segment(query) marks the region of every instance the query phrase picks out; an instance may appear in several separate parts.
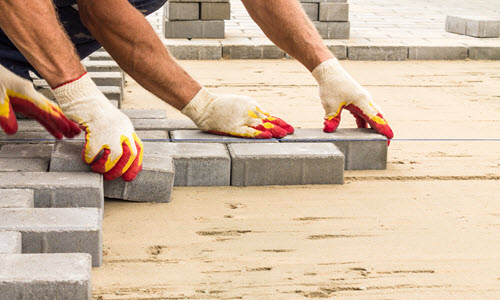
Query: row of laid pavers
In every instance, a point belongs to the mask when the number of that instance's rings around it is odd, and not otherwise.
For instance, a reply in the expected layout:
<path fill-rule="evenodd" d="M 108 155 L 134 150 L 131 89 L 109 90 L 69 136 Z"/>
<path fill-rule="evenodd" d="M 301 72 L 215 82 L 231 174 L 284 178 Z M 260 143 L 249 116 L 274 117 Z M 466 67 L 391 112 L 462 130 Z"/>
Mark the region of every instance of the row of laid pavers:
<path fill-rule="evenodd" d="M 417 60 L 462 60 L 466 59 L 483 60 L 500 60 L 500 39 L 496 42 L 489 39 L 487 43 L 485 40 L 464 41 L 422 42 L 400 41 L 363 41 L 354 40 L 350 41 L 332 40 L 324 40 L 325 44 L 338 59 L 392 61 Z M 277 59 L 290 58 L 290 56 L 266 39 L 233 38 L 220 41 L 208 40 L 183 40 L 179 39 L 162 41 L 175 58 L 182 60 L 208 60 L 231 59 Z"/>
<path fill-rule="evenodd" d="M 387 161 L 387 139 L 368 129 L 339 129 L 336 133 L 328 134 L 319 129 L 297 129 L 295 133 L 280 140 L 253 140 L 207 134 L 198 130 L 191 121 L 170 120 L 164 118 L 164 112 L 151 110 L 149 119 L 147 112 L 130 110 L 125 112 L 131 117 L 139 136 L 143 139 L 145 152 L 142 171 L 135 181 L 128 183 L 118 180 L 103 183 L 105 197 L 138 201 L 169 202 L 172 186 L 230 186 L 301 184 L 343 184 L 343 169 L 385 169 Z M 20 121 L 20 132 L 13 136 L 0 136 L 0 143 L 6 144 L 0 149 L 0 164 L 7 161 L 11 162 L 10 171 L 90 172 L 90 168 L 80 160 L 83 143 L 83 135 L 74 140 L 53 141 L 41 128 L 37 132 L 32 129 L 37 124 L 22 125 L 28 121 Z M 40 164 L 29 164 L 34 159 L 41 160 Z M 32 140 L 27 141 L 22 138 L 29 134 Z M 34 145 L 26 145 L 31 141 Z M 40 145 L 41 141 L 47 145 Z"/>

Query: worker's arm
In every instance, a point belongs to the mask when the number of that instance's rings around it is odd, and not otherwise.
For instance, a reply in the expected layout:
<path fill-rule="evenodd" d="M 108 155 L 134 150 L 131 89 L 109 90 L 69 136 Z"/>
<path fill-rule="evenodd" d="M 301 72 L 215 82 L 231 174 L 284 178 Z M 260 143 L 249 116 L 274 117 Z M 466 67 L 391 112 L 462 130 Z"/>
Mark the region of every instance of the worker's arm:
<path fill-rule="evenodd" d="M 293 128 L 280 119 L 271 116 L 262 112 L 255 101 L 248 97 L 235 95 L 215 95 L 204 89 L 178 65 L 174 58 L 170 55 L 144 16 L 125 0 L 78 0 L 78 7 L 82 21 L 92 34 L 104 47 L 117 62 L 123 70 L 149 91 L 178 109 L 193 120 L 200 129 L 212 133 L 250 138 L 261 138 L 282 137 L 289 133 L 293 132 Z"/>
<path fill-rule="evenodd" d="M 0 18 L 0 26 L 9 38 L 21 52 L 35 69 L 38 71 L 51 87 L 55 87 L 63 83 L 74 79 L 82 75 L 85 71 L 73 46 L 67 35 L 59 23 L 51 0 L 39 0 L 35 1 L 25 0 L 5 0 L 0 2 L 0 10 L 3 14 Z"/>
<path fill-rule="evenodd" d="M 358 126 L 363 128 L 369 125 L 389 139 L 393 137 L 392 131 L 382 114 L 382 112 L 375 103 L 368 92 L 355 81 L 342 67 L 324 44 L 319 34 L 301 7 L 299 2 L 295 0 L 242 0 L 250 15 L 268 37 L 279 47 L 302 63 L 313 75 L 318 82 L 320 90 L 320 97 L 326 112 L 324 124 L 324 132 L 334 132 L 340 123 L 340 115 L 343 108 L 347 109 L 355 116 Z"/>
<path fill-rule="evenodd" d="M 51 0 L 5 0 L 0 2 L 0 10 L 2 14 L 0 25 L 9 38 L 23 54 L 32 65 L 47 81 L 52 88 L 63 113 L 72 120 L 77 122 L 86 130 L 86 141 L 82 156 L 87 163 L 91 164 L 94 171 L 104 174 L 105 179 L 113 179 L 123 175 L 124 180 L 132 180 L 141 169 L 142 157 L 142 144 L 135 134 L 130 120 L 110 103 L 85 72 L 71 42 L 60 25 Z M 5 69 L 0 75 L 0 87 L 4 87 L 0 94 L 6 93 L 8 100 L 0 99 L 0 118 L 3 110 L 9 108 L 8 104 L 15 110 L 21 110 L 15 106 L 20 103 L 34 117 L 47 123 L 47 116 L 43 115 L 44 107 L 37 107 L 36 94 L 31 84 L 27 80 L 23 80 L 14 75 L 15 80 L 9 75 L 9 71 Z M 102 157 L 96 160 L 101 150 L 105 150 Z M 12 132 L 13 128 L 8 129 Z"/>

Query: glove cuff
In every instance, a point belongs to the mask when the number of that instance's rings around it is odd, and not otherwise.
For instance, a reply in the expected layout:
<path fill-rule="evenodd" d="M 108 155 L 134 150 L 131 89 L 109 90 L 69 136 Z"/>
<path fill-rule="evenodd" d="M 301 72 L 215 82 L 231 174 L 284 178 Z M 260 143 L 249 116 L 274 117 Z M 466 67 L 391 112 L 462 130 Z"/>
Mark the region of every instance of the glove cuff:
<path fill-rule="evenodd" d="M 59 105 L 63 105 L 68 104 L 78 99 L 93 97 L 100 95 L 101 93 L 97 86 L 93 81 L 88 73 L 84 73 L 81 77 L 63 84 L 53 89 L 54 95 Z"/>
<path fill-rule="evenodd" d="M 342 68 L 337 58 L 333 58 L 323 62 L 315 68 L 312 72 L 313 77 L 315 78 L 319 85 L 320 84 L 328 80 L 335 76 L 334 74 L 337 73 L 337 69 Z"/>
<path fill-rule="evenodd" d="M 185 115 L 189 117 L 196 125 L 207 110 L 208 105 L 212 103 L 215 98 L 215 95 L 211 93 L 206 89 L 202 87 L 200 90 L 193 98 L 181 111 Z"/>

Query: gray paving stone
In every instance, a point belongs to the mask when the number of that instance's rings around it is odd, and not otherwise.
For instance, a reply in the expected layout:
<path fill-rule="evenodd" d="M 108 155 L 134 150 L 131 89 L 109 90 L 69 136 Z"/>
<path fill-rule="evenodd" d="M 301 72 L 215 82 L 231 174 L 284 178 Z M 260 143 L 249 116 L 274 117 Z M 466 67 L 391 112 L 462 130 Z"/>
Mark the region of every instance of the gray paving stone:
<path fill-rule="evenodd" d="M 350 22 L 330 22 L 312 21 L 322 38 L 327 39 L 349 39 L 350 35 Z"/>
<path fill-rule="evenodd" d="M 414 46 L 408 45 L 408 58 L 412 60 L 461 60 L 466 59 L 468 55 L 468 51 L 467 46 L 463 45 L 441 45 L 443 46 L 435 45 L 422 45 Z"/>
<path fill-rule="evenodd" d="M 446 21 L 446 31 L 454 33 L 476 37 L 484 37 L 482 38 L 490 37 L 494 38 L 500 36 L 500 19 L 498 19 L 480 16 L 447 16 Z"/>
<path fill-rule="evenodd" d="M 387 163 L 387 157 L 388 147 L 387 140 L 384 136 L 377 134 L 373 129 L 339 128 L 335 133 L 325 133 L 322 129 L 304 128 L 296 128 L 294 135 L 288 135 L 279 141 L 283 143 L 292 142 L 310 143 L 319 142 L 331 142 L 335 144 L 345 156 L 345 170 L 382 170 L 386 169 Z"/>
<path fill-rule="evenodd" d="M 90 72 L 88 73 L 97 86 L 115 86 L 122 87 L 123 89 L 124 83 L 123 73 L 119 72 Z"/>
<path fill-rule="evenodd" d="M 470 59 L 479 60 L 500 60 L 500 46 L 485 46 L 473 45 L 475 46 L 470 46 L 468 47 L 469 53 L 469 57 Z"/>
<path fill-rule="evenodd" d="M 172 187 L 174 180 L 174 167 L 172 158 L 167 155 L 156 155 L 148 149 L 151 145 L 162 144 L 165 142 L 143 142 L 144 148 L 143 169 L 132 182 L 126 182 L 119 178 L 112 181 L 104 181 L 104 197 L 133 201 L 146 202 L 170 202 L 170 198 Z M 90 166 L 85 164 L 81 159 L 81 150 L 83 147 L 83 141 L 58 141 L 55 146 L 52 156 L 50 168 L 50 172 L 91 172 Z"/>
<path fill-rule="evenodd" d="M 337 59 L 342 60 L 347 58 L 347 47 L 345 44 L 335 40 L 325 40 L 324 42 L 325 44 L 328 48 L 334 55 Z"/>
<path fill-rule="evenodd" d="M 175 175 L 174 186 L 226 186 L 230 185 L 230 177 L 231 161 L 226 148 L 223 144 L 195 143 L 151 143 L 145 142 L 145 151 L 153 155 L 171 156 L 174 160 L 175 168 Z"/>
<path fill-rule="evenodd" d="M 396 44 L 369 44 L 365 45 L 361 44 L 357 45 L 356 44 L 348 45 L 347 53 L 350 60 L 358 60 L 375 61 L 379 60 L 384 61 L 400 61 L 407 60 L 408 54 L 408 49 L 406 45 L 399 44 L 395 43 Z"/>
<path fill-rule="evenodd" d="M 201 14 L 200 18 L 203 20 L 229 20 L 230 18 L 230 4 L 229 2 L 225 3 L 209 3 L 205 2 L 207 3 L 201 3 Z"/>
<path fill-rule="evenodd" d="M 113 60 L 88 60 L 83 63 L 84 66 L 87 72 L 120 72 L 122 71 L 118 64 Z"/>
<path fill-rule="evenodd" d="M 203 21 L 199 20 L 187 21 L 171 21 L 165 20 L 164 25 L 164 38 L 215 38 L 220 39 L 224 38 L 224 21 L 222 20 Z"/>
<path fill-rule="evenodd" d="M 319 4 L 319 21 L 348 21 L 349 17 L 349 4 L 345 3 L 330 3 L 324 2 Z"/>
<path fill-rule="evenodd" d="M 34 207 L 90 207 L 103 208 L 103 199 L 102 176 L 98 174 L 90 173 L 30 172 L 13 172 L 9 173 L 0 173 L 0 189 L 32 189 L 34 192 Z"/>
<path fill-rule="evenodd" d="M 0 231 L 0 257 L 2 253 L 3 254 L 12 254 L 21 253 L 22 249 L 22 242 L 21 233 L 17 231 Z"/>
<path fill-rule="evenodd" d="M 301 5 L 309 19 L 313 21 L 317 21 L 319 17 L 319 4 L 317 3 L 305 3 L 301 2 Z"/>
<path fill-rule="evenodd" d="M 33 190 L 27 189 L 0 189 L 0 208 L 27 208 L 34 207 L 34 194 Z"/>
<path fill-rule="evenodd" d="M 292 143 L 264 144 L 232 144 L 228 145 L 232 161 L 231 178 L 231 186 L 284 185 L 325 184 L 343 184 L 344 160 L 344 156 L 336 146 L 331 143 Z"/>
<path fill-rule="evenodd" d="M 166 119 L 166 114 L 165 110 L 159 109 L 121 109 L 121 111 L 131 119 Z"/>
<path fill-rule="evenodd" d="M 276 59 L 285 57 L 285 53 L 279 48 L 270 42 L 266 40 L 260 39 L 226 39 L 221 42 L 222 46 L 222 55 L 224 59 Z"/>
<path fill-rule="evenodd" d="M 191 120 L 179 119 L 167 119 L 165 122 L 165 129 L 170 131 L 175 130 L 185 130 L 183 129 L 191 130 L 195 130 L 199 128 L 194 124 L 195 123 Z"/>
<path fill-rule="evenodd" d="M 220 42 L 212 40 L 198 40 L 176 39 L 169 39 L 162 41 L 167 48 L 172 56 L 179 60 L 218 60 L 222 58 L 222 47 Z"/>
<path fill-rule="evenodd" d="M 167 120 L 169 119 L 131 119 L 131 121 L 133 125 L 135 130 L 168 130 L 167 125 Z"/>
<path fill-rule="evenodd" d="M 465 34 L 470 36 L 477 37 L 486 38 L 488 37 L 495 38 L 500 36 L 500 19 L 491 20 L 493 19 L 477 19 L 467 20 L 466 30 Z"/>
<path fill-rule="evenodd" d="M 0 230 L 11 231 L 18 231 L 22 233 L 22 249 L 23 253 L 88 253 L 92 255 L 92 266 L 97 267 L 102 264 L 102 233 L 101 210 L 96 208 L 8 208 L 0 210 Z"/>
<path fill-rule="evenodd" d="M 164 140 L 161 142 L 170 142 L 169 139 L 169 135 L 167 131 L 163 130 L 153 130 L 149 131 L 136 131 L 136 133 L 142 141 L 153 140 Z"/>
<path fill-rule="evenodd" d="M 192 1 L 194 2 L 190 3 L 183 3 L 167 2 L 167 5 L 165 5 L 165 15 L 168 20 L 196 20 L 200 19 L 200 3 Z"/>
<path fill-rule="evenodd" d="M 46 172 L 48 169 L 50 159 L 30 158 L 0 158 L 0 172 Z"/>
<path fill-rule="evenodd" d="M 12 254 L 0 256 L 0 296 L 0 300 L 25 299 L 84 299 L 88 300 L 92 299 L 91 276 L 91 256 L 85 253 L 66 253 L 62 254 Z"/>
<path fill-rule="evenodd" d="M 276 139 L 251 139 L 228 136 L 217 135 L 208 133 L 198 130 L 175 130 L 170 132 L 170 136 L 173 142 L 182 143 L 221 143 L 225 144 L 234 143 L 276 143 L 279 141 Z"/>
<path fill-rule="evenodd" d="M 99 60 L 99 61 L 104 60 L 113 60 L 113 59 L 108 52 L 104 51 L 97 51 L 93 53 L 88 57 L 90 61 L 94 61 Z"/>
<path fill-rule="evenodd" d="M 32 144 L 25 145 L 13 144 L 9 144 L 1 147 L 0 150 L 0 158 L 35 158 L 50 159 L 53 147 L 53 145 L 41 144 L 42 145 Z"/>
<path fill-rule="evenodd" d="M 123 94 L 122 87 L 118 86 L 98 86 L 99 90 L 105 95 L 107 99 L 112 100 L 118 101 L 118 105 L 121 106 L 121 103 L 123 99 Z"/>

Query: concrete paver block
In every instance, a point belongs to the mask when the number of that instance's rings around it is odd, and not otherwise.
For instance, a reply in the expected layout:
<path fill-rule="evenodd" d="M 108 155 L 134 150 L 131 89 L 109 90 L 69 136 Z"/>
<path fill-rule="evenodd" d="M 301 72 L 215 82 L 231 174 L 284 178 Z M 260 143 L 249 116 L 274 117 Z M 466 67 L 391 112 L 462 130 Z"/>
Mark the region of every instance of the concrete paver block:
<path fill-rule="evenodd" d="M 447 16 L 446 21 L 446 31 L 454 33 L 476 37 L 489 38 L 487 37 L 495 38 L 500 36 L 500 19 L 491 18 L 479 16 Z"/>
<path fill-rule="evenodd" d="M 0 173 L 0 189 L 32 189 L 34 192 L 34 207 L 88 207 L 103 208 L 103 200 L 102 175 L 91 173 L 70 173 L 48 172 L 18 172 Z"/>
<path fill-rule="evenodd" d="M 106 97 L 108 99 L 111 101 L 113 100 L 118 101 L 118 105 L 120 108 L 123 98 L 123 94 L 122 87 L 118 86 L 98 86 L 99 89 Z"/>
<path fill-rule="evenodd" d="M 65 253 L 63 254 L 18 254 L 0 255 L 0 300 L 23 299 L 83 299 L 88 300 L 92 299 L 91 276 L 91 256 L 85 253 Z"/>
<path fill-rule="evenodd" d="M 88 57 L 90 61 L 106 61 L 113 60 L 113 59 L 108 52 L 104 51 L 97 51 L 93 53 Z"/>
<path fill-rule="evenodd" d="M 83 64 L 87 72 L 120 72 L 122 71 L 118 64 L 113 60 L 90 60 L 83 62 Z"/>
<path fill-rule="evenodd" d="M 301 2 L 301 5 L 309 19 L 313 21 L 317 21 L 319 18 L 319 4 L 317 3 L 307 3 Z"/>
<path fill-rule="evenodd" d="M 222 48 L 221 44 L 217 41 L 211 40 L 198 40 L 176 39 L 167 39 L 163 41 L 163 42 L 172 56 L 179 60 L 218 60 L 222 58 Z"/>
<path fill-rule="evenodd" d="M 4 132 L 0 130 L 0 145 L 13 144 L 38 144 L 42 143 L 46 144 L 50 144 L 54 143 L 55 139 L 50 133 L 46 131 L 34 132 L 19 132 L 12 135 L 8 135 Z"/>
<path fill-rule="evenodd" d="M 121 109 L 121 111 L 131 119 L 166 119 L 166 111 L 161 109 Z"/>
<path fill-rule="evenodd" d="M 223 144 L 195 143 L 154 143 L 144 142 L 145 150 L 152 155 L 169 156 L 173 157 L 175 166 L 175 173 L 174 186 L 226 186 L 230 185 L 230 177 L 231 161 L 226 148 Z"/>
<path fill-rule="evenodd" d="M 281 185 L 326 184 L 343 184 L 344 160 L 344 156 L 336 146 L 331 143 L 292 143 L 266 144 L 262 144 L 232 144 L 228 145 L 232 161 L 231 181 L 231 185 L 236 186 Z"/>
<path fill-rule="evenodd" d="M 414 46 L 408 45 L 408 58 L 412 60 L 462 60 L 467 58 L 468 54 L 468 48 L 464 45 L 446 45 L 441 46 L 437 45 L 422 45 Z"/>
<path fill-rule="evenodd" d="M 347 57 L 347 47 L 344 43 L 334 40 L 324 40 L 324 43 L 337 59 L 342 60 L 346 59 Z"/>
<path fill-rule="evenodd" d="M 167 5 L 165 7 L 165 17 L 169 20 L 196 20 L 200 19 L 200 3 L 194 1 L 191 3 L 183 3 L 167 2 Z"/>
<path fill-rule="evenodd" d="M 294 135 L 288 135 L 279 141 L 283 143 L 291 142 L 310 143 L 318 142 L 322 143 L 326 142 L 330 142 L 336 145 L 345 157 L 345 170 L 382 170 L 386 169 L 388 148 L 387 140 L 384 136 L 377 134 L 373 129 L 343 128 L 339 128 L 335 133 L 325 133 L 322 129 L 302 128 L 296 128 Z"/>
<path fill-rule="evenodd" d="M 488 46 L 484 45 L 486 46 L 473 45 L 475 46 L 470 46 L 468 47 L 469 53 L 469 57 L 470 59 L 479 60 L 500 60 L 500 47 Z"/>
<path fill-rule="evenodd" d="M 378 60 L 385 61 L 402 61 L 407 60 L 408 54 L 408 48 L 406 45 L 398 44 L 366 44 L 368 45 L 358 44 L 359 45 L 353 44 L 355 45 L 348 45 L 347 53 L 350 60 L 355 60 L 378 61 Z"/>
<path fill-rule="evenodd" d="M 202 20 L 184 21 L 170 21 L 166 20 L 164 26 L 164 34 L 165 38 L 217 38 L 221 39 L 224 38 L 224 21 L 222 20 L 200 21 Z"/>
<path fill-rule="evenodd" d="M 132 201 L 147 202 L 169 202 L 174 179 L 174 167 L 172 158 L 166 155 L 162 156 L 153 154 L 147 149 L 151 142 L 144 142 L 144 148 L 143 169 L 132 182 L 126 182 L 119 178 L 112 181 L 104 181 L 104 196 L 106 197 Z M 86 165 L 81 159 L 81 150 L 83 147 L 83 141 L 58 141 L 55 146 L 52 156 L 50 168 L 50 172 L 91 172 L 90 166 Z"/>
<path fill-rule="evenodd" d="M 228 39 L 221 41 L 222 47 L 222 54 L 223 58 L 238 59 L 276 59 L 285 57 L 285 53 L 278 47 L 267 40 L 261 39 L 248 39 L 243 38 L 239 39 Z"/>
<path fill-rule="evenodd" d="M 22 251 L 22 241 L 21 232 L 15 231 L 0 231 L 0 256 L 3 254 L 12 254 L 21 253 Z"/>
<path fill-rule="evenodd" d="M 27 208 L 34 207 L 34 191 L 29 189 L 0 189 L 0 208 Z"/>
<path fill-rule="evenodd" d="M 319 4 L 319 21 L 348 21 L 349 15 L 349 4 L 345 3 L 333 3 L 323 2 Z"/>
<path fill-rule="evenodd" d="M 102 264 L 102 233 L 101 210 L 96 208 L 8 208 L 0 210 L 0 230 L 13 231 L 18 231 L 22 233 L 22 249 L 23 253 L 88 253 L 92 255 L 92 266 L 97 267 Z"/>
<path fill-rule="evenodd" d="M 168 126 L 168 119 L 131 119 L 131 121 L 133 125 L 135 130 L 169 130 Z"/>
<path fill-rule="evenodd" d="M 169 142 L 169 135 L 167 131 L 163 130 L 151 130 L 149 131 L 136 131 L 136 133 L 142 141 L 153 140 L 164 140 L 161 142 Z"/>
<path fill-rule="evenodd" d="M 0 158 L 43 158 L 50 159 L 53 147 L 53 145 L 41 144 L 29 144 L 25 145 L 13 144 L 12 145 L 8 144 L 1 147 L 0 150 Z"/>
<path fill-rule="evenodd" d="M 226 3 L 201 3 L 201 14 L 200 18 L 203 20 L 229 20 L 230 18 L 230 3 L 228 2 Z"/>
<path fill-rule="evenodd" d="M 90 72 L 88 73 L 97 86 L 117 86 L 123 88 L 124 84 L 124 82 L 123 73 L 119 72 Z"/>
<path fill-rule="evenodd" d="M 234 143 L 276 143 L 279 141 L 276 139 L 252 139 L 218 135 L 208 133 L 198 130 L 175 130 L 170 132 L 170 136 L 173 142 L 186 143 L 221 143 L 225 144 Z"/>
<path fill-rule="evenodd" d="M 350 22 L 332 22 L 312 21 L 322 38 L 327 39 L 349 39 L 350 33 Z"/>
<path fill-rule="evenodd" d="M 0 158 L 0 172 L 46 172 L 48 169 L 50 159 L 28 158 Z"/>

